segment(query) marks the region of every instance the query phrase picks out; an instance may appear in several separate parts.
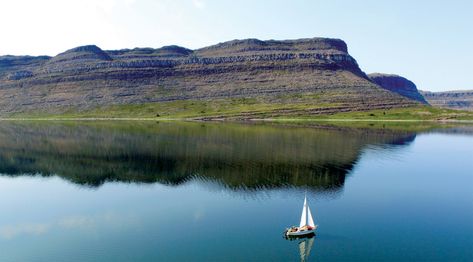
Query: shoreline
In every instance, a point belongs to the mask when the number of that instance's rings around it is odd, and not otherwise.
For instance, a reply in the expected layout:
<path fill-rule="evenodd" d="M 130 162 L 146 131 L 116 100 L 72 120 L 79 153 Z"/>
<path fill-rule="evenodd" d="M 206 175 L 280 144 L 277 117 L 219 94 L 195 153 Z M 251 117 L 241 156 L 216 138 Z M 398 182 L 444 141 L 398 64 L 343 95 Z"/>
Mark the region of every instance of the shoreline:
<path fill-rule="evenodd" d="M 473 124 L 473 120 L 463 120 L 447 119 L 443 120 L 431 119 L 359 119 L 354 118 L 340 119 L 335 118 L 329 119 L 314 119 L 286 118 L 276 119 L 272 118 L 252 119 L 206 119 L 184 118 L 128 118 L 130 117 L 122 118 L 108 118 L 93 117 L 89 118 L 0 118 L 0 121 L 181 121 L 204 122 L 409 122 L 413 123 L 417 122 L 444 123 L 469 123 Z"/>

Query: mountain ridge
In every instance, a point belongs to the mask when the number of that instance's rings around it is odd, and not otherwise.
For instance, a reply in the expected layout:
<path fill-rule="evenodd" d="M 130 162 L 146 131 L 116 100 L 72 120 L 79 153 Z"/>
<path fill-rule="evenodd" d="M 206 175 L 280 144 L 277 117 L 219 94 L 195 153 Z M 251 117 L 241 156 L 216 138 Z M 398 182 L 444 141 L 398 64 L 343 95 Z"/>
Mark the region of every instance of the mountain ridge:
<path fill-rule="evenodd" d="M 140 48 L 116 50 L 103 50 L 94 45 L 90 45 L 73 48 L 52 57 L 33 58 L 0 56 L 0 116 L 6 116 L 20 112 L 32 112 L 60 113 L 70 110 L 82 111 L 113 105 L 123 105 L 149 103 L 164 103 L 170 101 L 206 101 L 211 102 L 217 99 L 254 99 L 255 103 L 278 104 L 281 108 L 299 106 L 300 110 L 294 110 L 289 114 L 314 114 L 320 111 L 311 109 L 323 107 L 333 107 L 326 112 L 360 111 L 374 109 L 384 109 L 415 106 L 416 102 L 385 90 L 372 82 L 349 53 L 346 43 L 339 39 L 316 38 L 290 40 L 272 40 L 264 41 L 255 39 L 233 40 L 194 50 L 174 45 L 157 48 Z M 254 116 L 254 112 L 244 112 Z"/>
<path fill-rule="evenodd" d="M 436 92 L 426 91 L 420 90 L 421 94 L 426 98 L 429 103 L 433 106 L 458 110 L 462 110 L 473 111 L 473 90 L 457 90 Z"/>

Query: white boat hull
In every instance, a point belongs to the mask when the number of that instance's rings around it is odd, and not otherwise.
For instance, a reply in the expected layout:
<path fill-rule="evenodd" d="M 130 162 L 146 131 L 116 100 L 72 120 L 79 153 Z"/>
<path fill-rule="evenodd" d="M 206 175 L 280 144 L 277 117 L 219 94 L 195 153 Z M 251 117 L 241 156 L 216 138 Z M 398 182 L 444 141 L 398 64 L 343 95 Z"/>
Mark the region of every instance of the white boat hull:
<path fill-rule="evenodd" d="M 292 232 L 289 230 L 286 231 L 286 236 L 295 236 L 293 237 L 300 236 L 304 236 L 308 235 L 315 234 L 316 228 L 317 230 L 317 224 L 313 229 L 309 230 L 296 231 Z"/>

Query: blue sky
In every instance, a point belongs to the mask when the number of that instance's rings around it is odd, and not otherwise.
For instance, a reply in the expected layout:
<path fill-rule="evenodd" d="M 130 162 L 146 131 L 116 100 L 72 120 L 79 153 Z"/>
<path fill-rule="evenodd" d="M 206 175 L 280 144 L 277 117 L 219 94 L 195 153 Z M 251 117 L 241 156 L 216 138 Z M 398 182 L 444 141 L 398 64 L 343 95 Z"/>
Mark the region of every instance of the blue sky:
<path fill-rule="evenodd" d="M 0 54 L 28 55 L 53 55 L 73 47 L 86 44 L 95 44 L 104 49 L 114 49 L 138 47 L 159 47 L 165 45 L 176 44 L 191 48 L 197 48 L 233 39 L 251 38 L 268 39 L 290 39 L 312 37 L 331 37 L 343 39 L 347 42 L 350 54 L 356 59 L 363 70 L 368 73 L 375 72 L 392 73 L 404 76 L 415 82 L 419 89 L 437 91 L 446 90 L 473 89 L 473 0 L 434 1 L 343 1 L 333 0 L 319 1 L 283 0 L 269 1 L 243 0 L 237 1 L 215 0 L 52 0 L 4 0 L 0 2 L 2 33 L 0 44 Z"/>

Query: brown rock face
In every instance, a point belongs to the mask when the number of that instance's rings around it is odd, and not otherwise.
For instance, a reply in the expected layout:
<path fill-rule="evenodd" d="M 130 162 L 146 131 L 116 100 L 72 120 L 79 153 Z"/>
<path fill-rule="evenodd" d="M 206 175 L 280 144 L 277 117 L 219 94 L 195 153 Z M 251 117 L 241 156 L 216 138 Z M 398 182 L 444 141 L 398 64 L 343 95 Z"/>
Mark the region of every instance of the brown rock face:
<path fill-rule="evenodd" d="M 374 82 L 383 88 L 388 90 L 399 94 L 403 96 L 420 102 L 425 104 L 429 104 L 418 90 L 415 84 L 411 81 L 403 77 L 397 75 L 389 74 L 374 73 L 367 76 Z"/>
<path fill-rule="evenodd" d="M 409 106 L 417 103 L 380 88 L 371 82 L 358 66 L 355 60 L 347 52 L 347 46 L 342 40 L 321 38 L 278 41 L 263 41 L 255 39 L 235 40 L 196 50 L 191 50 L 177 46 L 166 46 L 158 49 L 144 48 L 105 51 L 95 46 L 85 46 L 72 49 L 53 57 L 20 57 L 6 56 L 0 57 L 0 115 L 7 115 L 16 112 L 35 111 L 60 112 L 73 108 L 79 110 L 114 104 L 124 104 L 196 99 L 207 100 L 218 98 L 256 98 L 272 102 L 276 97 L 306 94 L 317 97 L 319 103 L 336 103 L 343 110 L 360 110 Z M 297 103 L 297 100 L 290 100 L 282 102 Z"/>
<path fill-rule="evenodd" d="M 473 90 L 461 90 L 457 91 L 435 92 L 421 91 L 422 94 L 429 103 L 433 106 L 445 108 L 473 111 Z"/>

